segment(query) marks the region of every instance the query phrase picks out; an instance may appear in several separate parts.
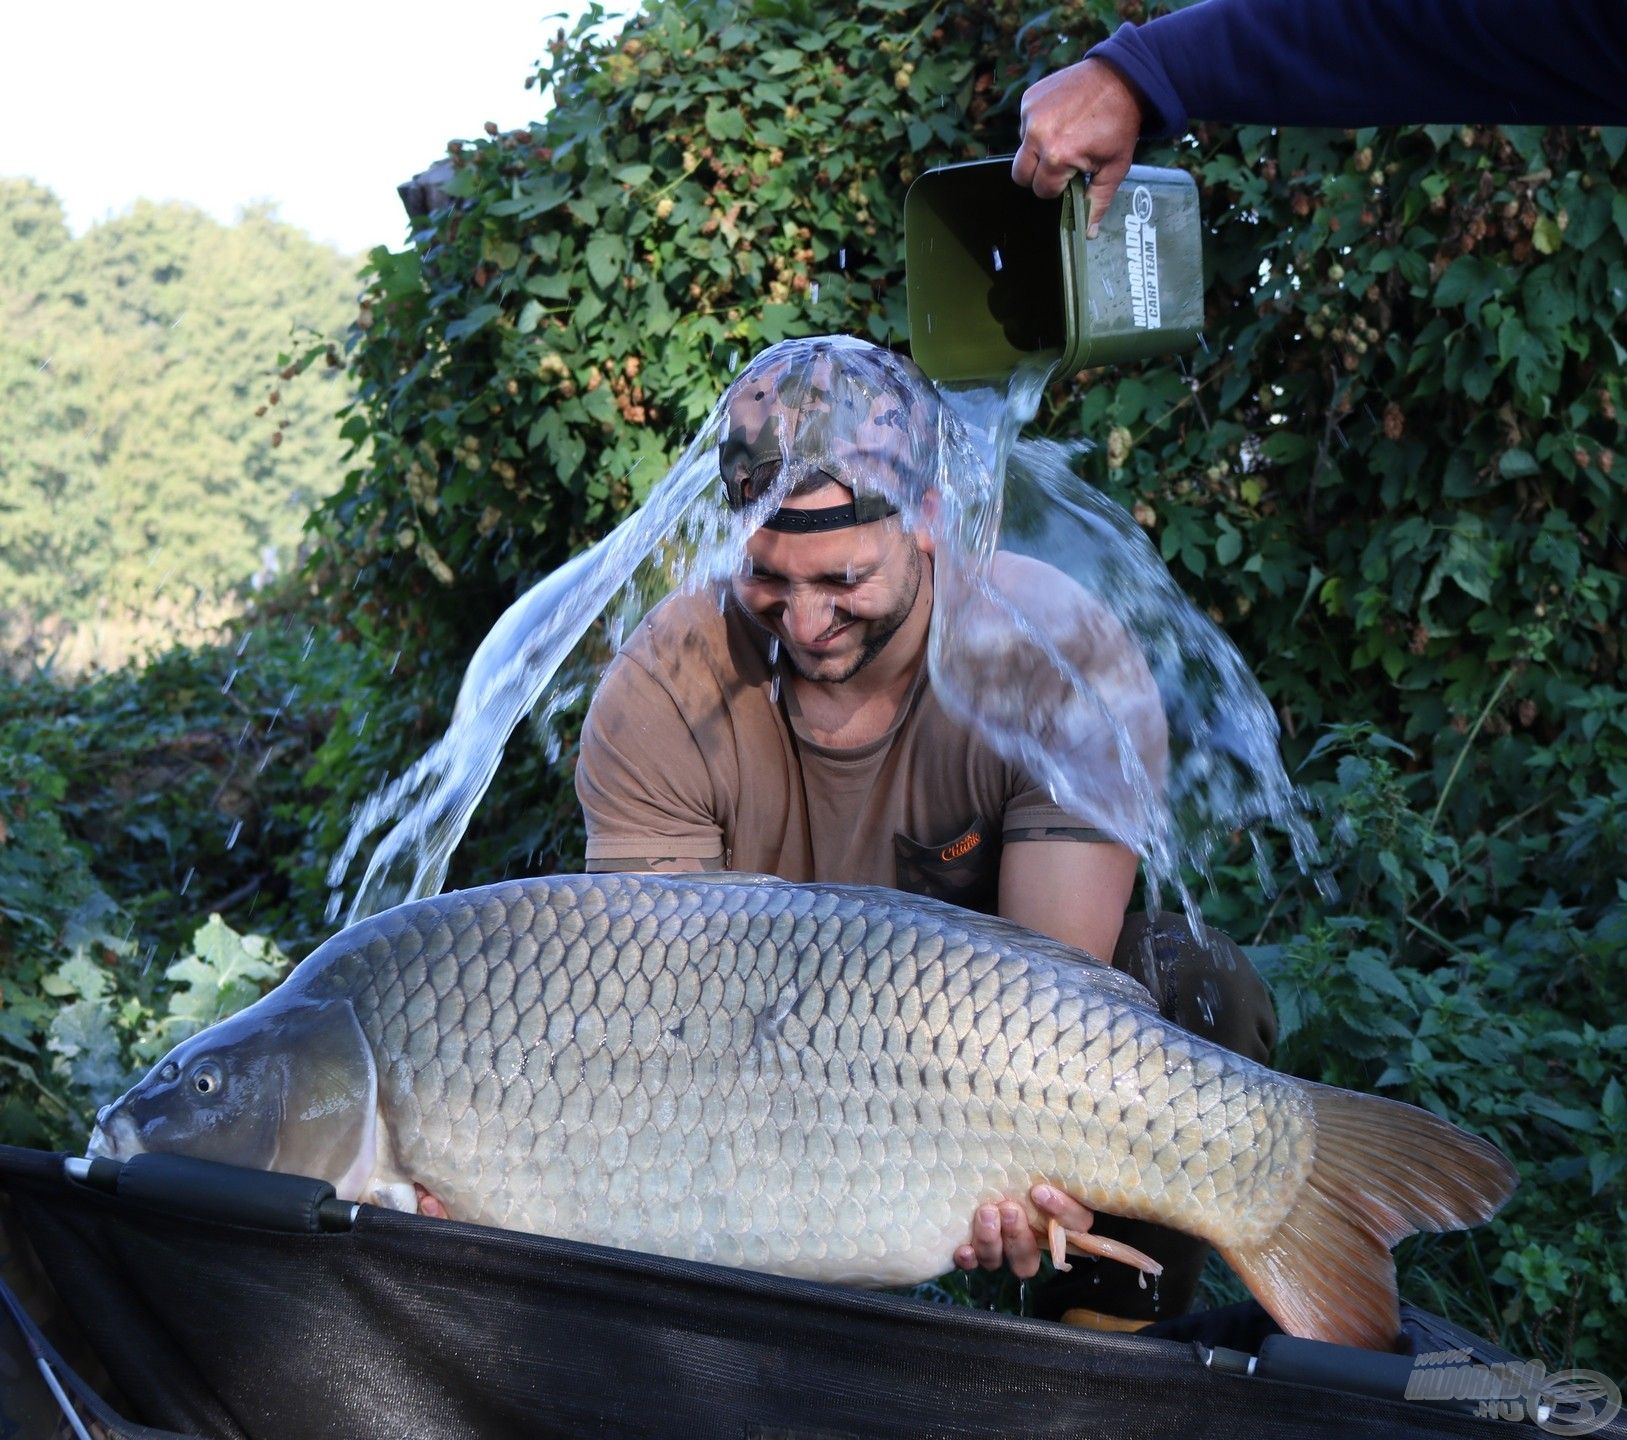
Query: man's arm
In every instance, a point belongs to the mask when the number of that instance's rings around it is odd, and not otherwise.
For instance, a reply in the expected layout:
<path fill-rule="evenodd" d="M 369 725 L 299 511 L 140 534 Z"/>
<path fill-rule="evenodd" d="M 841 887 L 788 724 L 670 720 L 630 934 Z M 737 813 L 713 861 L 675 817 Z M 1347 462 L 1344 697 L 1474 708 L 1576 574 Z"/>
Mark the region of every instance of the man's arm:
<path fill-rule="evenodd" d="M 1138 856 L 1125 846 L 1064 833 L 1066 827 L 1036 827 L 1034 831 L 1007 830 L 1001 856 L 998 905 L 1001 916 L 1085 951 L 1102 962 L 1110 964 L 1137 875 Z"/>
<path fill-rule="evenodd" d="M 725 847 L 712 800 L 712 782 L 697 742 L 670 695 L 631 657 L 621 656 L 611 665 L 594 697 L 582 732 L 575 781 L 588 832 L 586 868 L 591 874 L 612 871 L 683 872 L 725 869 Z"/>
<path fill-rule="evenodd" d="M 1030 86 L 1022 101 L 1022 144 L 1013 166 L 1013 178 L 1044 196 L 1058 195 L 1073 172 L 1091 173 L 1091 227 L 1100 219 L 1131 161 L 1137 136 L 1180 134 L 1191 118 L 1272 125 L 1360 126 L 1429 123 L 1627 124 L 1627 6 L 1616 0 L 1210 0 L 1138 26 L 1125 25 L 1073 65 Z"/>

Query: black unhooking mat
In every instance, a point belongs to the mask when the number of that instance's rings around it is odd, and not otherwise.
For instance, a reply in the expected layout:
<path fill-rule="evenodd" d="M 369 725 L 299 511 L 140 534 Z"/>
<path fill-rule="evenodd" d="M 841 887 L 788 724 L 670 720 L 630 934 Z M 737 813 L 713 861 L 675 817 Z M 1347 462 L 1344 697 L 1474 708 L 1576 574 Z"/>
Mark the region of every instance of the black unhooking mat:
<path fill-rule="evenodd" d="M 1203 1437 L 1512 1436 L 1509 1424 L 1434 1405 L 1348 1392 L 1369 1387 L 1400 1394 L 1412 1361 L 1263 1336 L 1272 1327 L 1253 1306 L 1165 1324 L 1182 1338 L 1109 1334 L 348 1205 L 323 1184 L 150 1155 L 68 1179 L 61 1156 L 0 1146 L 0 1210 L 36 1256 L 82 1354 L 58 1337 L 66 1362 L 27 1322 L 11 1327 L 0 1309 L 0 1355 L 37 1390 L 47 1370 L 111 1436 L 294 1437 L 737 1437 L 741 1440 L 837 1440 L 841 1437 Z M 1410 1315 L 1407 1333 L 1415 1351 L 1473 1347 L 1485 1361 L 1509 1358 L 1430 1317 Z M 21 1429 L 25 1390 L 20 1381 L 12 1435 L 71 1435 L 71 1427 Z M 96 1399 L 69 1364 L 105 1366 Z M 1230 1341 L 1262 1352 L 1251 1376 L 1248 1353 L 1213 1347 Z"/>

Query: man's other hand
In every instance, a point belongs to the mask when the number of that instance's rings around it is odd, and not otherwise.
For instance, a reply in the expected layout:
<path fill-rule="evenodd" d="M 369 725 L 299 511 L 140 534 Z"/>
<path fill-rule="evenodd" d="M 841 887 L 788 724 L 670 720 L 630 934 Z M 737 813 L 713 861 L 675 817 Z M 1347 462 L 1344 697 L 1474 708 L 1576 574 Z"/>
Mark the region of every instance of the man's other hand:
<path fill-rule="evenodd" d="M 1099 59 L 1087 59 L 1039 80 L 1026 91 L 1021 102 L 1021 144 L 1013 164 L 1013 179 L 1045 199 L 1060 195 L 1075 172 L 1090 175 L 1088 236 L 1095 237 L 1100 220 L 1130 166 L 1143 121 L 1142 105 L 1136 92 L 1114 67 Z"/>
<path fill-rule="evenodd" d="M 1007 1200 L 1000 1204 L 980 1206 L 972 1222 L 972 1242 L 955 1250 L 954 1263 L 960 1269 L 997 1269 L 1005 1263 L 1019 1279 L 1028 1279 L 1039 1271 L 1042 1246 L 1029 1215 L 1018 1202 Z M 1068 1194 L 1048 1185 L 1034 1186 L 1030 1197 L 1041 1226 L 1053 1217 L 1069 1230 L 1088 1231 L 1094 1214 Z"/>

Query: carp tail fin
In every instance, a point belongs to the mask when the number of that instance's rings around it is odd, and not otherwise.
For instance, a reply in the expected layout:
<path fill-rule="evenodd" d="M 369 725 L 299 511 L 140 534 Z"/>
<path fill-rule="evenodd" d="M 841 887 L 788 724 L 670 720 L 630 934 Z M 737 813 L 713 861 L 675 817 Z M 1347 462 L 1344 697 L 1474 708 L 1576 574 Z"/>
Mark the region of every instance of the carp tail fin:
<path fill-rule="evenodd" d="M 1259 1246 L 1219 1246 L 1222 1255 L 1274 1319 L 1291 1335 L 1374 1349 L 1393 1349 L 1400 1326 L 1392 1246 L 1413 1232 L 1463 1229 L 1491 1218 L 1512 1193 L 1518 1180 L 1512 1165 L 1493 1145 L 1424 1110 L 1392 1100 L 1304 1082 L 1314 1104 L 1316 1145 L 1313 1165 L 1293 1206 L 1273 1234 Z"/>

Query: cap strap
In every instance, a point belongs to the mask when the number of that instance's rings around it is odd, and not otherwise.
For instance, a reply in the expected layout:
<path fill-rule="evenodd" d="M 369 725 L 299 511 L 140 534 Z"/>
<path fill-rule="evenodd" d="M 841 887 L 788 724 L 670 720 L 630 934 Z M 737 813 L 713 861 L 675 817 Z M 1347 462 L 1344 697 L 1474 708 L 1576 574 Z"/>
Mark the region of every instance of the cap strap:
<path fill-rule="evenodd" d="M 795 509 L 781 508 L 762 522 L 762 528 L 793 534 L 819 533 L 871 522 L 899 513 L 895 507 L 885 503 L 876 504 L 878 497 L 866 497 L 858 504 L 851 502 L 836 506 L 817 509 Z"/>

